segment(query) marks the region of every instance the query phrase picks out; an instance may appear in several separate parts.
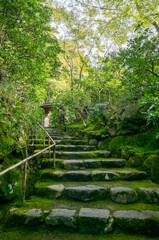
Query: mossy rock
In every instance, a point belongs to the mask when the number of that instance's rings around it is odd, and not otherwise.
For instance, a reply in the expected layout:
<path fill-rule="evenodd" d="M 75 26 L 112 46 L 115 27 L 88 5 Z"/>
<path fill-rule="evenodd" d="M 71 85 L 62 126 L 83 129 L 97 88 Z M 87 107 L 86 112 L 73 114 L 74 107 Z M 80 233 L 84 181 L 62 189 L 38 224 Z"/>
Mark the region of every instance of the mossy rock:
<path fill-rule="evenodd" d="M 121 105 L 116 108 L 111 114 L 110 118 L 108 120 L 108 133 L 109 133 L 111 137 L 125 135 L 130 135 L 134 134 L 138 132 L 142 132 L 142 128 L 146 125 L 146 121 L 143 116 L 142 111 L 145 111 L 147 107 L 148 106 L 142 107 L 141 107 L 134 102 L 130 101 L 126 101 L 128 102 L 125 102 Z"/>
<path fill-rule="evenodd" d="M 121 151 L 121 157 L 128 160 L 131 155 L 130 155 L 133 150 L 133 147 L 129 146 L 122 146 Z"/>
<path fill-rule="evenodd" d="M 0 188 L 0 203 L 2 203 L 10 200 L 13 199 L 13 188 L 11 184 L 6 185 L 5 183 L 6 186 L 3 186 L 1 183 Z"/>
<path fill-rule="evenodd" d="M 106 139 L 99 141 L 98 145 L 98 149 L 105 150 L 109 150 L 109 146 L 111 141 L 111 138 L 106 138 Z"/>
<path fill-rule="evenodd" d="M 125 146 L 121 148 L 121 157 L 128 160 L 128 165 L 132 167 L 137 167 L 142 168 L 143 163 L 144 161 L 144 157 L 142 153 L 138 151 L 140 150 L 137 149 L 129 146 Z"/>
<path fill-rule="evenodd" d="M 112 155 L 117 157 L 121 157 L 121 151 L 122 147 L 126 145 L 126 138 L 123 136 L 120 136 L 113 138 L 110 143 L 109 146 L 109 150 L 111 151 Z"/>
<path fill-rule="evenodd" d="M 144 166 L 148 168 L 150 171 L 152 180 L 158 183 L 159 183 L 159 156 L 154 154 L 151 154 L 144 162 Z"/>

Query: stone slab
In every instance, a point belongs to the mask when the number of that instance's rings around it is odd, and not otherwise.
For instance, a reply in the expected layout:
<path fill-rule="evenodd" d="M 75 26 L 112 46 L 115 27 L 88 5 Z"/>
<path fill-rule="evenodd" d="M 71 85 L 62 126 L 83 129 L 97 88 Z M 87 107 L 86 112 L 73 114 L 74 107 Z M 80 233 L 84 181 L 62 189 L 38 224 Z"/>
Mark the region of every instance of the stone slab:
<path fill-rule="evenodd" d="M 124 167 L 126 163 L 126 160 L 122 159 L 105 159 L 107 160 L 102 160 L 102 166 L 105 167 L 112 168 L 110 167 L 114 168 L 118 167 L 121 168 L 119 167 Z"/>
<path fill-rule="evenodd" d="M 35 187 L 35 189 L 36 195 L 49 198 L 50 199 L 55 199 L 60 197 L 63 193 L 65 187 L 63 186 L 65 185 L 60 184 L 48 186 L 36 184 Z"/>
<path fill-rule="evenodd" d="M 59 227 L 64 226 L 76 229 L 77 227 L 76 210 L 62 209 L 53 209 L 50 214 L 49 217 L 48 215 L 45 221 L 46 225 L 50 225 L 54 227 L 58 227 L 59 225 Z"/>
<path fill-rule="evenodd" d="M 142 180 L 147 178 L 147 176 L 146 172 L 142 171 L 118 171 L 119 175 L 120 173 L 121 179 L 126 180 Z"/>
<path fill-rule="evenodd" d="M 84 186 L 80 186 L 70 187 L 66 187 L 64 192 L 67 197 L 71 198 L 86 202 L 89 201 L 106 199 L 108 191 L 106 188 L 101 187 L 93 185 L 88 185 Z"/>
<path fill-rule="evenodd" d="M 155 187 L 142 187 L 144 188 L 139 188 L 138 191 L 140 197 L 142 201 L 150 203 L 159 203 L 159 188 Z"/>
<path fill-rule="evenodd" d="M 40 209 L 31 209 L 29 210 L 25 213 L 23 214 L 25 221 L 24 219 L 24 224 L 26 225 L 33 226 L 41 224 L 44 220 L 42 213 L 42 210 Z"/>
<path fill-rule="evenodd" d="M 93 171 L 92 172 L 92 177 L 94 181 L 109 181 L 116 180 L 120 179 L 120 175 L 114 171 L 95 170 Z"/>
<path fill-rule="evenodd" d="M 65 187 L 63 186 L 65 185 L 59 184 L 58 185 L 54 185 L 48 186 L 48 187 L 51 191 L 55 199 L 56 198 L 57 198 L 61 196 L 63 192 Z"/>
<path fill-rule="evenodd" d="M 80 182 L 85 181 L 90 181 L 91 179 L 91 173 L 87 171 L 69 171 L 65 173 L 65 180 L 68 181 L 82 181 Z"/>
<path fill-rule="evenodd" d="M 56 151 L 56 157 L 60 159 L 83 159 L 96 158 L 97 156 L 96 157 L 96 152 L 92 151 L 87 151 L 83 152 L 77 151 L 79 152 L 75 152 L 71 151 L 73 152 L 69 152 L 63 151 L 64 152 Z"/>
<path fill-rule="evenodd" d="M 89 160 L 84 160 L 84 164 L 85 168 L 97 168 L 101 167 L 101 160 L 91 159 L 87 159 Z"/>
<path fill-rule="evenodd" d="M 95 149 L 95 147 L 94 146 L 80 145 L 76 145 L 66 144 L 64 145 L 56 145 L 56 149 L 60 151 L 77 151 L 75 150 L 84 151 L 90 151 Z"/>
<path fill-rule="evenodd" d="M 97 157 L 104 158 L 110 157 L 111 153 L 110 151 L 96 151 L 95 153 L 99 156 Z"/>
<path fill-rule="evenodd" d="M 99 233 L 97 234 L 104 232 L 107 227 L 109 224 L 110 213 L 109 210 L 103 209 L 97 209 L 85 208 L 81 208 L 80 212 L 79 213 L 79 228 L 80 232 L 87 233 Z"/>
<path fill-rule="evenodd" d="M 159 212 L 154 211 L 150 210 L 144 210 L 140 211 L 130 210 L 128 211 L 124 210 L 122 211 L 117 211 L 114 213 L 114 217 L 115 223 L 118 227 L 124 231 L 141 234 L 140 233 L 144 234 L 157 235 L 159 234 Z"/>
<path fill-rule="evenodd" d="M 65 173 L 61 171 L 54 171 L 52 172 L 43 172 L 41 175 L 42 180 L 43 178 L 48 179 L 52 179 L 58 181 L 64 180 L 63 179 L 65 175 Z"/>
<path fill-rule="evenodd" d="M 64 160 L 62 164 L 62 166 L 63 168 L 68 170 L 77 169 L 84 169 L 84 161 L 82 160 Z"/>
<path fill-rule="evenodd" d="M 123 204 L 135 202 L 138 198 L 138 194 L 136 192 L 133 188 L 121 187 L 115 187 L 110 189 L 111 197 L 112 200 L 119 203 L 125 203 Z"/>

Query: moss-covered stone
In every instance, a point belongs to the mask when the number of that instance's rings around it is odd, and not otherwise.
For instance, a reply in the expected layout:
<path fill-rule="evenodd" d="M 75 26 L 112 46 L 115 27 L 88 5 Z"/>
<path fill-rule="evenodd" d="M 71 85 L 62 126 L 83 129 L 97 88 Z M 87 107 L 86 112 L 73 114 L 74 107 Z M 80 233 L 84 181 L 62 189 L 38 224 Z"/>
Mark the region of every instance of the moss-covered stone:
<path fill-rule="evenodd" d="M 140 200 L 144 202 L 153 203 L 159 203 L 159 186 L 158 188 L 156 187 L 157 188 L 153 187 L 143 187 L 141 188 L 140 188 L 137 190 L 139 194 Z"/>
<path fill-rule="evenodd" d="M 144 166 L 145 166 L 149 169 L 151 173 L 151 177 L 155 182 L 159 183 L 159 156 L 157 155 L 151 154 L 144 162 Z"/>
<path fill-rule="evenodd" d="M 21 176 L 21 171 L 17 168 L 12 171 L 8 172 L 2 176 L 0 178 L 0 203 L 7 202 L 13 199 L 20 192 L 18 181 L 20 180 Z M 16 157 L 12 155 L 5 157 L 5 159 L 2 166 L 1 170 L 7 169 L 9 167 L 13 165 L 19 161 L 20 160 Z"/>
<path fill-rule="evenodd" d="M 142 126 L 146 125 L 146 120 L 145 120 L 141 111 L 142 110 L 140 106 L 132 102 L 133 101 L 128 101 L 128 102 L 120 104 L 111 114 L 111 115 L 108 120 L 108 132 L 112 137 L 122 135 L 131 135 L 135 133 L 143 131 L 142 130 Z M 145 108 L 147 107 L 146 105 Z"/>
<path fill-rule="evenodd" d="M 111 193 L 111 198 L 113 201 L 126 204 L 127 203 L 135 202 L 138 198 L 138 196 L 135 190 L 136 189 L 124 187 L 115 187 L 110 189 Z"/>
<path fill-rule="evenodd" d="M 108 190 L 105 188 L 94 185 L 84 185 L 86 186 L 82 186 L 66 187 L 65 190 L 64 194 L 70 198 L 75 199 L 86 202 L 91 201 L 97 200 L 106 199 L 106 198 L 108 194 Z"/>
<path fill-rule="evenodd" d="M 50 185 L 46 186 L 44 182 L 44 185 L 42 182 L 41 184 L 37 183 L 35 186 L 35 193 L 39 196 L 46 197 L 47 195 L 47 198 L 51 199 L 55 199 L 60 197 L 63 193 L 64 189 L 64 186 L 62 184 Z"/>
<path fill-rule="evenodd" d="M 146 233 L 152 236 L 153 235 L 157 235 L 158 237 L 159 221 L 159 212 L 148 210 L 138 211 L 131 210 L 127 211 L 118 211 L 114 213 L 115 223 L 118 227 L 124 231 L 138 233 L 142 233 L 146 234 Z"/>
<path fill-rule="evenodd" d="M 63 226 L 70 227 L 74 229 L 76 229 L 77 228 L 76 221 L 77 223 L 76 218 L 76 210 L 62 209 L 53 209 L 49 216 L 48 215 L 45 221 L 46 224 L 51 226 L 54 227 L 61 226 L 59 227 Z"/>
<path fill-rule="evenodd" d="M 79 213 L 79 228 L 80 232 L 87 233 L 99 233 L 104 232 L 108 223 L 109 217 L 110 219 L 110 214 L 109 210 L 103 209 L 95 209 L 85 208 L 81 208 L 80 212 Z"/>

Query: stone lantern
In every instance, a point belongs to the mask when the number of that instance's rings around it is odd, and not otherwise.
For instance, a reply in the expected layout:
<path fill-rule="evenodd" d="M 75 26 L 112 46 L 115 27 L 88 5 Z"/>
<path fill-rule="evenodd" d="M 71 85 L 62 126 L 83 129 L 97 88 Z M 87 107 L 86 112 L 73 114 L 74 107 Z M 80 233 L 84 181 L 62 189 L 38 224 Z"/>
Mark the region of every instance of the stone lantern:
<path fill-rule="evenodd" d="M 51 108 L 53 107 L 53 103 L 43 103 L 40 107 L 44 109 L 44 127 L 49 127 L 50 113 Z"/>

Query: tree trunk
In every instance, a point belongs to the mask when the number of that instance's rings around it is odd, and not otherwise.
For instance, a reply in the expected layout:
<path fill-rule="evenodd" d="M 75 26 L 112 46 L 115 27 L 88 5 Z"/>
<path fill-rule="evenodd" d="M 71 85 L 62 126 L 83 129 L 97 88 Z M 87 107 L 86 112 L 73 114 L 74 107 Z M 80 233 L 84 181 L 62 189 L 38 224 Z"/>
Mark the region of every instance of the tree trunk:
<path fill-rule="evenodd" d="M 159 26 L 158 25 L 154 20 L 153 24 L 159 34 Z"/>

